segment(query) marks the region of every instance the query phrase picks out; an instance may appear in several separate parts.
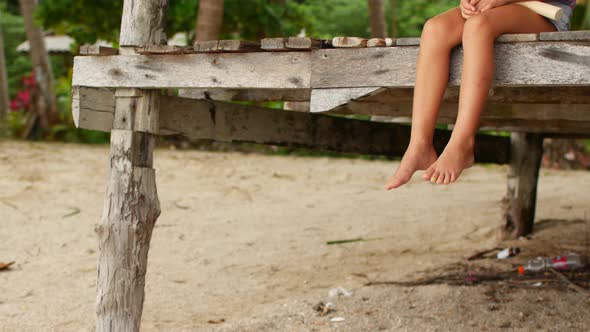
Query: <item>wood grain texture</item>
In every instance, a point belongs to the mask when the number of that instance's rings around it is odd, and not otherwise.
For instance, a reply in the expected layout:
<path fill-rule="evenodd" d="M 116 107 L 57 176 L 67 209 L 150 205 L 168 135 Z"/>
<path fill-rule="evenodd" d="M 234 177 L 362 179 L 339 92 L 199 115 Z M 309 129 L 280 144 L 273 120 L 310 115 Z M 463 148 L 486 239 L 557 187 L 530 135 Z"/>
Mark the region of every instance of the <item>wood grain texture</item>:
<path fill-rule="evenodd" d="M 104 56 L 109 56 L 116 55 L 118 54 L 118 50 L 119 49 L 110 47 L 95 45 L 82 45 L 79 50 L 79 54 L 82 55 Z"/>
<path fill-rule="evenodd" d="M 111 136 L 111 152 L 110 161 L 111 167 L 101 224 L 96 227 L 100 250 L 98 267 L 97 304 L 97 331 L 139 331 L 144 295 L 144 289 L 149 245 L 153 228 L 160 211 L 155 181 L 155 171 L 151 168 L 135 166 L 129 156 L 133 154 L 133 133 L 129 131 L 112 131 Z"/>
<path fill-rule="evenodd" d="M 72 92 L 72 114 L 74 122 L 77 128 L 83 128 L 91 130 L 101 130 L 106 126 L 112 126 L 114 116 L 115 100 L 113 89 L 102 89 L 79 87 L 73 87 Z"/>
<path fill-rule="evenodd" d="M 167 45 L 146 45 L 148 46 L 136 47 L 135 49 L 135 53 L 145 55 L 151 55 L 172 54 L 191 54 L 197 52 L 191 47 L 187 46 Z"/>
<path fill-rule="evenodd" d="M 195 41 L 193 49 L 198 52 L 252 52 L 259 51 L 261 48 L 260 43 L 256 41 L 234 40 L 213 40 L 209 41 Z"/>
<path fill-rule="evenodd" d="M 539 34 L 535 33 L 532 33 L 528 34 L 508 34 L 500 35 L 497 39 L 496 37 L 496 42 L 501 43 L 527 42 L 538 41 L 539 39 Z"/>
<path fill-rule="evenodd" d="M 543 41 L 590 41 L 590 30 L 579 30 L 577 31 L 573 31 L 551 32 L 546 32 L 540 33 L 540 40 Z"/>
<path fill-rule="evenodd" d="M 166 32 L 166 17 L 168 6 L 168 0 L 143 0 L 141 1 L 129 0 L 124 1 L 119 42 L 120 46 L 164 45 L 167 43 Z"/>
<path fill-rule="evenodd" d="M 512 43 L 496 44 L 496 71 L 493 86 L 590 86 L 590 65 L 580 61 L 590 58 L 590 46 L 564 42 L 538 42 L 534 43 Z M 402 47 L 346 49 L 325 49 L 312 51 L 312 88 L 361 87 L 375 86 L 388 87 L 413 87 L 415 75 L 415 64 L 418 53 L 418 47 Z M 449 85 L 454 86 L 460 85 L 462 58 L 462 50 L 459 46 L 452 52 Z"/>
<path fill-rule="evenodd" d="M 115 111 L 112 125 L 118 129 L 111 131 L 110 171 L 101 224 L 96 228 L 99 240 L 99 254 L 96 311 L 97 317 L 96 332 L 124 331 L 139 332 L 143 308 L 145 279 L 149 247 L 153 229 L 160 212 L 160 207 L 156 189 L 155 172 L 152 167 L 155 137 L 152 133 L 159 130 L 159 90 L 141 91 L 132 87 L 129 89 L 118 89 L 115 95 Z M 124 0 L 120 40 L 122 54 L 132 53 L 135 46 L 162 45 L 166 43 L 165 27 L 168 1 L 164 0 Z M 120 122 L 125 117 L 129 117 L 129 126 Z M 119 56 L 91 58 L 118 58 Z"/>
<path fill-rule="evenodd" d="M 400 38 L 396 39 L 396 46 L 419 46 L 420 44 L 420 38 L 416 37 L 413 37 L 409 38 Z"/>
<path fill-rule="evenodd" d="M 261 40 L 261 48 L 265 50 L 277 51 L 282 50 L 284 51 L 289 49 L 286 48 L 287 38 L 265 38 Z"/>
<path fill-rule="evenodd" d="M 540 166 L 543 153 L 543 139 L 542 135 L 521 133 L 512 133 L 511 138 L 511 161 L 508 176 L 508 183 L 507 194 L 504 200 L 504 220 L 505 224 L 503 230 L 504 238 L 510 238 L 515 239 L 521 236 L 525 236 L 533 232 L 536 204 L 537 186 Z"/>
<path fill-rule="evenodd" d="M 179 89 L 179 96 L 184 98 L 201 99 L 209 99 L 224 101 L 287 101 L 306 102 L 310 101 L 311 95 L 311 89 L 283 89 L 279 90 L 267 89 L 214 89 Z"/>
<path fill-rule="evenodd" d="M 310 52 L 257 52 L 255 53 L 227 53 L 147 56 L 139 55 L 123 55 L 108 57 L 76 57 L 74 61 L 74 69 L 73 86 L 99 87 L 142 88 L 150 89 L 155 88 L 254 88 L 281 89 L 310 88 Z"/>
<path fill-rule="evenodd" d="M 207 100 L 193 100 L 185 98 L 161 96 L 161 102 L 159 134 L 164 135 L 181 135 L 196 139 L 212 139 L 222 141 L 240 141 L 270 144 L 289 144 L 341 152 L 401 156 L 408 144 L 410 127 L 391 124 L 341 118 L 324 115 L 268 109 L 258 107 Z M 508 139 L 482 136 L 477 149 L 477 160 L 483 162 L 507 163 L 508 159 Z M 441 152 L 450 135 L 447 131 L 437 131 L 437 147 Z M 112 131 L 112 124 L 106 127 L 97 130 Z"/>
<path fill-rule="evenodd" d="M 354 99 L 363 97 L 372 94 L 376 94 L 382 91 L 380 87 L 369 87 L 365 88 L 358 88 L 336 89 L 313 89 L 311 95 L 311 102 L 310 111 L 313 113 L 327 112 L 347 103 Z"/>
<path fill-rule="evenodd" d="M 307 37 L 289 37 L 285 43 L 285 47 L 289 49 L 306 50 L 316 49 L 321 48 L 322 43 L 321 40 Z"/>

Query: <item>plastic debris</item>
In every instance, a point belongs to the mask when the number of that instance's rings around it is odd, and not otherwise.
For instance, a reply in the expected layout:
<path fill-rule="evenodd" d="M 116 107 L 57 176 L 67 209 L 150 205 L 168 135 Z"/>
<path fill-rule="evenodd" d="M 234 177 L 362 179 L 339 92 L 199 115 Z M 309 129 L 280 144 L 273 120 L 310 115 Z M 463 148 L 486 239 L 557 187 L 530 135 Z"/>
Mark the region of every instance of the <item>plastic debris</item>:
<path fill-rule="evenodd" d="M 343 296 L 348 297 L 353 295 L 353 293 L 352 292 L 347 290 L 342 287 L 337 287 L 329 290 L 328 296 L 331 297 Z"/>
<path fill-rule="evenodd" d="M 514 248 L 511 247 L 504 249 L 497 253 L 497 259 L 505 259 L 511 257 L 513 257 L 519 254 L 521 250 L 519 249 L 521 248 Z"/>
<path fill-rule="evenodd" d="M 550 257 L 538 257 L 532 260 L 528 261 L 526 265 L 519 266 L 518 270 L 519 274 L 523 275 L 528 272 L 533 273 L 543 271 L 552 268 L 556 270 L 573 270 L 578 268 L 583 267 L 580 256 L 574 253 L 570 253 L 562 256 Z"/>
<path fill-rule="evenodd" d="M 341 322 L 345 321 L 345 318 L 343 317 L 335 317 L 331 319 L 330 318 L 330 322 Z"/>

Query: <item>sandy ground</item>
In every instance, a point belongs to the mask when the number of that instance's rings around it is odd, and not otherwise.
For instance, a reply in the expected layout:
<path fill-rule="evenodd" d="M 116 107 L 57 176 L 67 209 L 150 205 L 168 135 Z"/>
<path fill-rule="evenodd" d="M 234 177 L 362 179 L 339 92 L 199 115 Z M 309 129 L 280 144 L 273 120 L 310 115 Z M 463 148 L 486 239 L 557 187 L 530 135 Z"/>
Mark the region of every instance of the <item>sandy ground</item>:
<path fill-rule="evenodd" d="M 433 186 L 416 178 L 403 189 L 388 193 L 381 187 L 395 165 L 385 161 L 267 156 L 254 154 L 159 150 L 155 154 L 162 214 L 155 229 L 150 253 L 142 331 L 441 331 L 456 330 L 581 331 L 590 329 L 590 301 L 579 293 L 554 289 L 515 289 L 506 287 L 437 285 L 417 287 L 363 286 L 369 280 L 411 280 L 425 271 L 436 274 L 478 250 L 496 246 L 501 210 L 500 203 L 505 191 L 506 167 L 477 166 L 467 171 L 455 186 Z M 93 331 L 97 251 L 94 227 L 99 221 L 106 184 L 108 147 L 0 142 L 0 261 L 17 261 L 12 270 L 0 272 L 0 331 Z M 590 172 L 542 171 L 537 213 L 538 225 L 534 238 L 499 245 L 518 244 L 525 252 L 509 262 L 494 263 L 497 269 L 507 269 L 538 254 L 559 254 L 567 250 L 584 250 L 584 213 L 590 209 Z M 322 318 L 311 308 L 320 301 L 331 301 L 337 311 Z M 326 241 L 361 237 L 381 240 L 328 246 Z M 351 297 L 328 298 L 329 289 L 340 286 L 353 292 Z M 334 317 L 343 317 L 343 322 L 329 322 Z"/>

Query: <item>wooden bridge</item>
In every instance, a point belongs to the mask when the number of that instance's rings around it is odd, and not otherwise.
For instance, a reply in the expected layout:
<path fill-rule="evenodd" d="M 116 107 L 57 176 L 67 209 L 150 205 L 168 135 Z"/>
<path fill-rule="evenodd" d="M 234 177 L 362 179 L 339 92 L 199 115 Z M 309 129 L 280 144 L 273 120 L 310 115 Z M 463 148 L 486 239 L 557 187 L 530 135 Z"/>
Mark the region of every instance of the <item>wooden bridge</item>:
<path fill-rule="evenodd" d="M 408 145 L 415 69 L 420 42 L 419 38 L 373 39 L 338 37 L 328 41 L 303 38 L 273 38 L 255 42 L 228 40 L 200 42 L 190 47 L 164 45 L 167 0 L 149 0 L 136 2 L 125 0 L 119 48 L 84 47 L 75 59 L 73 83 L 73 111 L 76 125 L 81 128 L 111 132 L 110 175 L 101 225 L 96 229 L 100 240 L 100 252 L 97 297 L 97 331 L 137 331 L 140 325 L 148 250 L 152 230 L 160 211 L 153 165 L 153 149 L 156 135 L 183 135 L 190 138 L 295 145 L 342 152 L 401 156 Z M 537 184 L 544 137 L 590 136 L 590 31 L 502 35 L 497 41 L 495 78 L 481 122 L 482 129 L 512 131 L 511 137 L 478 134 L 475 151 L 477 162 L 510 164 L 503 227 L 505 235 L 515 237 L 530 233 L 533 229 Z M 462 62 L 462 48 L 453 50 L 449 83 L 441 108 L 439 123 L 452 124 L 456 118 Z M 310 103 L 305 111 L 278 110 L 238 104 L 231 101 L 284 101 Z M 449 130 L 436 130 L 435 145 L 440 152 L 450 137 Z M 162 93 L 179 88 L 178 97 Z"/>

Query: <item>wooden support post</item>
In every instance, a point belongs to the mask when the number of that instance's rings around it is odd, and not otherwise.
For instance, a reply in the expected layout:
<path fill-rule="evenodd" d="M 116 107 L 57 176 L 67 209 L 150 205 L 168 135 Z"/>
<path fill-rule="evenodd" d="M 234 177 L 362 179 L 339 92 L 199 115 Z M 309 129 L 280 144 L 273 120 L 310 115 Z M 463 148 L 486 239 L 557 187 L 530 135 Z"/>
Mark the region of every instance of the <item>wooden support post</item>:
<path fill-rule="evenodd" d="M 124 331 L 139 332 L 143 306 L 145 279 L 149 246 L 153 229 L 160 212 L 153 166 L 153 151 L 155 139 L 159 126 L 159 90 L 117 89 L 115 93 L 115 113 L 113 117 L 113 129 L 111 134 L 110 169 L 109 180 L 101 223 L 96 230 L 99 240 L 99 250 L 97 297 L 97 320 L 96 331 L 101 332 Z M 121 52 L 130 54 L 135 47 L 161 44 L 165 39 L 165 21 L 168 2 L 164 0 L 149 0 L 139 1 L 125 0 L 124 5 L 120 38 Z"/>
<path fill-rule="evenodd" d="M 502 230 L 502 238 L 516 238 L 532 233 L 534 224 L 538 179 L 540 166 L 543 153 L 543 136 L 539 134 L 521 133 L 511 133 L 511 161 L 508 176 L 508 188 L 506 197 L 504 199 L 504 220 L 505 224 Z"/>

